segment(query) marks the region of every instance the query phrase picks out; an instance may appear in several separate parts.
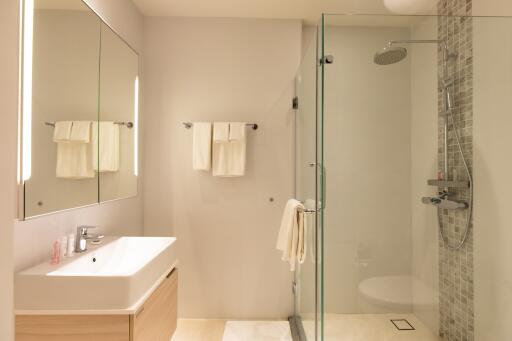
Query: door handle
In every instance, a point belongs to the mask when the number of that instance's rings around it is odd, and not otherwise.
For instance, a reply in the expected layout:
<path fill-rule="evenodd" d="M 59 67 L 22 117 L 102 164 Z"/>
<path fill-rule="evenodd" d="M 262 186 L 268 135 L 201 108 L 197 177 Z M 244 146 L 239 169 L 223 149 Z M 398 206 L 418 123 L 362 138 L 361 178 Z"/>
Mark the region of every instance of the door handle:
<path fill-rule="evenodd" d="M 322 185 L 322 194 L 321 203 L 319 210 L 323 210 L 326 206 L 326 201 L 327 193 L 326 195 L 327 187 L 326 183 L 327 179 L 326 172 L 326 167 L 316 162 L 310 162 L 308 165 L 311 167 L 317 167 L 321 173 Z"/>

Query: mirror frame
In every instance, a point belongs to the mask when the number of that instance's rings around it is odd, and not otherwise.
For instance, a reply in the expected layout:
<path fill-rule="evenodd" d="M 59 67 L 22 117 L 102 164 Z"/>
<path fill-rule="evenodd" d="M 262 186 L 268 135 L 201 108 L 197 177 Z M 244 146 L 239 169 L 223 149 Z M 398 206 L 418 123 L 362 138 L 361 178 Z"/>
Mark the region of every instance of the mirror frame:
<path fill-rule="evenodd" d="M 29 79 L 32 84 L 32 75 L 30 79 L 25 77 L 28 73 L 32 74 L 32 55 L 34 2 L 38 0 L 22 0 L 20 6 L 20 33 L 19 54 L 20 58 L 19 75 L 19 99 L 18 122 L 18 174 L 17 178 L 18 190 L 18 220 L 24 221 L 55 214 L 88 207 L 98 206 L 104 203 L 108 203 L 137 197 L 139 193 L 141 177 L 140 174 L 141 146 L 140 135 L 140 84 L 140 76 L 141 64 L 140 53 L 115 30 L 99 12 L 92 7 L 84 0 L 78 0 L 85 6 L 100 20 L 100 23 L 108 28 L 125 44 L 137 55 L 137 84 L 135 96 L 136 104 L 134 107 L 136 109 L 133 121 L 133 132 L 136 138 L 136 143 L 134 147 L 135 158 L 137 174 L 136 194 L 132 196 L 123 197 L 102 201 L 100 197 L 101 182 L 98 177 L 98 195 L 97 202 L 80 206 L 72 207 L 27 217 L 25 207 L 25 181 L 24 174 L 27 173 L 23 168 L 27 165 L 23 162 L 24 157 L 27 153 L 27 147 L 25 142 L 25 136 L 30 135 L 29 143 L 31 144 L 32 120 L 30 111 L 30 118 L 24 117 L 26 107 L 30 107 L 31 111 L 32 88 L 28 89 L 25 85 Z M 27 14 L 31 12 L 30 20 L 27 20 Z M 28 121 L 31 126 L 23 124 Z M 30 97 L 30 102 L 26 99 Z M 29 165 L 31 168 L 31 161 Z"/>

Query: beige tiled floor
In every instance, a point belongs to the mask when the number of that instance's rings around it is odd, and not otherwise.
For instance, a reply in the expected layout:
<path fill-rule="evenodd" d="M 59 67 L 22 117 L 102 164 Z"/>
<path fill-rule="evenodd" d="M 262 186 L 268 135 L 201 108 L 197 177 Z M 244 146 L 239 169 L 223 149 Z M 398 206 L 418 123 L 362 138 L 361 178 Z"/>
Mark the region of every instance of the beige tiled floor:
<path fill-rule="evenodd" d="M 428 341 L 437 341 L 441 339 L 433 335 L 413 314 L 348 314 L 330 315 L 326 315 L 325 333 L 326 341 Z M 222 341 L 227 320 L 190 320 L 187 319 L 178 321 L 178 327 L 172 341 Z M 417 329 L 413 331 L 399 331 L 391 324 L 390 319 L 400 319 L 405 318 Z M 305 320 L 303 324 L 308 336 L 308 340 L 314 340 L 314 325 L 312 321 Z"/>
<path fill-rule="evenodd" d="M 407 341 L 436 341 L 441 340 L 436 336 L 412 314 L 326 314 L 325 319 L 325 326 L 324 333 L 326 341 Z M 391 323 L 390 319 L 407 319 L 413 326 L 416 330 L 399 330 Z M 307 320 L 302 322 L 309 341 L 314 339 L 314 324 L 312 320 Z"/>
<path fill-rule="evenodd" d="M 226 320 L 203 320 L 181 319 L 178 322 L 178 327 L 171 341 L 222 341 Z"/>

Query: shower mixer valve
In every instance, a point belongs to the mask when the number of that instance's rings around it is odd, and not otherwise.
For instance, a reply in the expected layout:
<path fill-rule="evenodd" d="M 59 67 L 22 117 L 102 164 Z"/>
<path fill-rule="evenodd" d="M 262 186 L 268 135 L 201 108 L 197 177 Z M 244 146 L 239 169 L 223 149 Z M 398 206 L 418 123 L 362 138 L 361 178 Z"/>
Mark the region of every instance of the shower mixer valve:
<path fill-rule="evenodd" d="M 447 191 L 440 191 L 437 197 L 424 197 L 421 199 L 422 203 L 431 205 L 436 206 L 442 209 L 454 210 L 463 209 L 468 209 L 468 203 L 464 201 L 456 201 L 448 199 L 450 193 Z"/>

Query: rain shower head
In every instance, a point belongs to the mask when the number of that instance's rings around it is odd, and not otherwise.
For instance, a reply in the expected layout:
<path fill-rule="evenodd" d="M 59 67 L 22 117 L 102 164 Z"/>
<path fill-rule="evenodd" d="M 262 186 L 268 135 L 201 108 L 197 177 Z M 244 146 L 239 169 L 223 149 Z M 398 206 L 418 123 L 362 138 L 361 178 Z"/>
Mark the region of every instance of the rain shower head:
<path fill-rule="evenodd" d="M 400 62 L 407 56 L 407 49 L 403 47 L 393 46 L 390 44 L 380 51 L 374 55 L 374 60 L 375 64 L 382 65 L 388 65 Z"/>
<path fill-rule="evenodd" d="M 457 53 L 450 53 L 450 52 L 446 43 L 444 40 L 398 40 L 394 41 L 389 41 L 387 46 L 380 51 L 375 54 L 374 59 L 375 64 L 380 65 L 388 65 L 400 62 L 407 57 L 407 48 L 400 46 L 396 46 L 396 44 L 440 44 L 442 49 L 443 56 L 444 68 L 445 68 L 448 61 L 457 57 Z"/>

